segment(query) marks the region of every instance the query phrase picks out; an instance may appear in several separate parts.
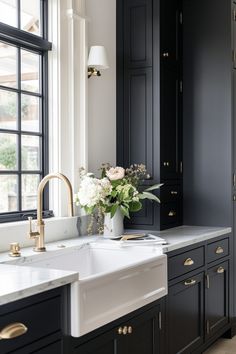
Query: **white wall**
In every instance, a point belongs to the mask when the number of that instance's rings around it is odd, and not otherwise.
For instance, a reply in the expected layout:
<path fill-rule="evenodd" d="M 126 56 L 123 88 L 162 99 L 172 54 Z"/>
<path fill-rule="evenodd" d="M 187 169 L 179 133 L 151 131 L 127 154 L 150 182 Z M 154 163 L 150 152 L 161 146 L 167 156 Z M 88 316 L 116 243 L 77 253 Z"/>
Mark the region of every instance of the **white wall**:
<path fill-rule="evenodd" d="M 104 45 L 107 51 L 110 68 L 102 72 L 102 76 L 90 78 L 88 84 L 88 170 L 96 173 L 102 162 L 108 162 L 114 165 L 116 164 L 116 0 L 86 0 L 86 14 L 89 20 L 88 25 L 88 43 L 89 47 L 93 45 Z"/>

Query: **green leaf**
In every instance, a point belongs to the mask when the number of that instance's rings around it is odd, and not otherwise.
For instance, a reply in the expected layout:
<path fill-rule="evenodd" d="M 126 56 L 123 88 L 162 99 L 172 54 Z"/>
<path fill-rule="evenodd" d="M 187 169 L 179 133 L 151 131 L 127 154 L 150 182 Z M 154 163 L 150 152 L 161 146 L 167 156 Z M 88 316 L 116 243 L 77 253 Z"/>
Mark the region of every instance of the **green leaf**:
<path fill-rule="evenodd" d="M 141 202 L 137 201 L 133 202 L 131 202 L 130 205 L 130 211 L 132 212 L 136 212 L 140 210 L 141 210 L 142 206 Z"/>
<path fill-rule="evenodd" d="M 159 189 L 162 185 L 163 187 L 163 184 L 156 184 L 144 190 L 144 192 L 146 192 Z"/>
<path fill-rule="evenodd" d="M 145 191 L 141 193 L 137 196 L 141 199 L 147 199 L 155 201 L 159 203 L 160 203 L 160 199 L 158 197 L 151 193 Z"/>
<path fill-rule="evenodd" d="M 113 218 L 118 208 L 118 204 L 113 204 L 111 208 L 111 213 L 110 211 L 111 215 L 111 218 Z"/>
<path fill-rule="evenodd" d="M 116 190 L 112 190 L 111 195 L 114 199 L 117 195 L 117 191 Z"/>
<path fill-rule="evenodd" d="M 130 210 L 122 205 L 120 206 L 122 214 L 128 218 L 130 218 L 129 211 Z"/>

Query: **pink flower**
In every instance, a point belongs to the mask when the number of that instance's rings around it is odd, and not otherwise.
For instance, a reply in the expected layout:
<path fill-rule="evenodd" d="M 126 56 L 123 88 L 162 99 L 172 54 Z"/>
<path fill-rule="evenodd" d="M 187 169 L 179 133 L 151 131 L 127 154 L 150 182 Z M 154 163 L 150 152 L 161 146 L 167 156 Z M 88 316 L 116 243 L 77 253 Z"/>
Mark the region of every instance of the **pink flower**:
<path fill-rule="evenodd" d="M 118 167 L 112 168 L 114 167 L 110 168 L 110 169 L 106 171 L 106 176 L 112 181 L 118 180 L 123 178 L 125 174 L 125 172 L 124 168 L 120 167 Z"/>

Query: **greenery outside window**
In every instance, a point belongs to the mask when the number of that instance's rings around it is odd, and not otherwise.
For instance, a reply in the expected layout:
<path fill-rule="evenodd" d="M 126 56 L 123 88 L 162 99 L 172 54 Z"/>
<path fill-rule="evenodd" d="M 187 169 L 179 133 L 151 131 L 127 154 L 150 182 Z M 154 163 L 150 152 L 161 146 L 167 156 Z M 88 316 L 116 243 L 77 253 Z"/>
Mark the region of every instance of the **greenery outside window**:
<path fill-rule="evenodd" d="M 35 213 L 37 198 L 36 194 L 38 183 L 48 171 L 47 94 L 47 62 L 48 52 L 51 48 L 51 44 L 47 39 L 47 0 L 0 0 L 0 222 L 22 220 Z M 45 216 L 52 214 L 48 211 L 48 193 L 44 197 L 44 204 Z"/>

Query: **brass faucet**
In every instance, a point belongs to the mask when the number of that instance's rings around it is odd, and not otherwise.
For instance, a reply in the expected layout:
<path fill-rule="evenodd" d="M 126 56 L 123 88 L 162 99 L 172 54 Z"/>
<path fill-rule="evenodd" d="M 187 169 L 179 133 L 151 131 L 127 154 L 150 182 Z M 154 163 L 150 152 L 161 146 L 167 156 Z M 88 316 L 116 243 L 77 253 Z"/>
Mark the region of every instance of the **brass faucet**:
<path fill-rule="evenodd" d="M 30 239 L 35 239 L 35 246 L 34 251 L 37 252 L 45 252 L 46 250 L 44 238 L 45 230 L 45 224 L 42 218 L 42 208 L 43 192 L 44 188 L 48 181 L 54 178 L 57 178 L 65 182 L 66 185 L 68 190 L 69 201 L 68 208 L 69 206 L 68 212 L 69 216 L 73 216 L 73 198 L 72 187 L 70 182 L 68 178 L 64 175 L 60 173 L 54 173 L 46 175 L 39 184 L 37 194 L 37 231 L 32 231 L 32 217 L 29 217 L 30 229 L 28 234 Z"/>

